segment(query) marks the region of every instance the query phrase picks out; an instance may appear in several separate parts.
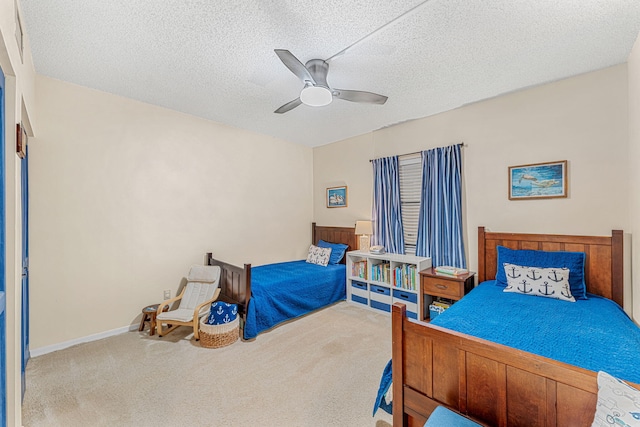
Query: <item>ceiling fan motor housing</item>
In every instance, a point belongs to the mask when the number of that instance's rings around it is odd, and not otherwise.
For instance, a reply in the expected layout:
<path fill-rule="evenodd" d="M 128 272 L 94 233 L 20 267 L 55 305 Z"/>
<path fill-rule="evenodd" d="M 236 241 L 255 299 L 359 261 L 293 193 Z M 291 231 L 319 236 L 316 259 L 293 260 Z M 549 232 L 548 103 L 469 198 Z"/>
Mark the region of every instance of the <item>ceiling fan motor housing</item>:
<path fill-rule="evenodd" d="M 326 79 L 328 71 L 329 65 L 326 61 L 319 59 L 312 59 L 307 61 L 305 65 L 309 72 L 315 80 L 315 86 L 321 86 L 330 89 Z"/>

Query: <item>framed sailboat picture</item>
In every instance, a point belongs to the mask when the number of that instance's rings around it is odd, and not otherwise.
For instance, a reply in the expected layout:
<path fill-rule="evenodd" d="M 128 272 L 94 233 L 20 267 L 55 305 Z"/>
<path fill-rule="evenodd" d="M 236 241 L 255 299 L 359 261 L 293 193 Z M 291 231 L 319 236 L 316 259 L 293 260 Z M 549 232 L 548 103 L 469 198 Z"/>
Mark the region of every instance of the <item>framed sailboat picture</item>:
<path fill-rule="evenodd" d="M 568 193 L 567 174 L 567 160 L 560 161 L 514 166 L 508 167 L 509 177 L 509 200 L 532 199 L 559 198 L 566 198 Z"/>

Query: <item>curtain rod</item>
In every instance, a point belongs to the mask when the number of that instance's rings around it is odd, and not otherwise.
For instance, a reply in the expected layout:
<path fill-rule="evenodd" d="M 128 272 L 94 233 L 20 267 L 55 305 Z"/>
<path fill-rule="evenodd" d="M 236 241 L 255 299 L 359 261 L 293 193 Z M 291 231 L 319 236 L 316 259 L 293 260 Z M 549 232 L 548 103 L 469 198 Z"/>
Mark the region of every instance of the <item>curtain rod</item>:
<path fill-rule="evenodd" d="M 423 151 L 419 151 L 397 155 L 399 157 L 414 155 L 423 153 L 421 152 L 427 150 L 421 150 Z M 462 147 L 468 146 L 462 142 L 461 143 L 455 144 L 452 145 L 458 145 Z M 369 161 L 371 162 L 377 159 L 370 159 Z M 387 157 L 389 157 L 388 155 Z"/>

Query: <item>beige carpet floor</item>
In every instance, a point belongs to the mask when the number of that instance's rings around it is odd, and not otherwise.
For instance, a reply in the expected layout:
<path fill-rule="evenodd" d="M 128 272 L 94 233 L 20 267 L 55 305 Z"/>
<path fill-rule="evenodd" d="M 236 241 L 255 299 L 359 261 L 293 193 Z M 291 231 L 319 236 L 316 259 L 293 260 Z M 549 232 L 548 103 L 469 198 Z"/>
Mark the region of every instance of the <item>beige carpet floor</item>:
<path fill-rule="evenodd" d="M 372 410 L 382 371 L 391 354 L 391 336 L 390 317 L 342 302 L 262 333 L 252 342 L 238 342 L 220 349 L 201 348 L 187 328 L 182 327 L 162 338 L 148 336 L 148 332 L 131 332 L 32 358 L 27 367 L 27 388 L 23 405 L 23 423 L 25 427 L 49 426 L 364 426 L 390 427 L 392 417 L 381 410 L 372 418 Z"/>

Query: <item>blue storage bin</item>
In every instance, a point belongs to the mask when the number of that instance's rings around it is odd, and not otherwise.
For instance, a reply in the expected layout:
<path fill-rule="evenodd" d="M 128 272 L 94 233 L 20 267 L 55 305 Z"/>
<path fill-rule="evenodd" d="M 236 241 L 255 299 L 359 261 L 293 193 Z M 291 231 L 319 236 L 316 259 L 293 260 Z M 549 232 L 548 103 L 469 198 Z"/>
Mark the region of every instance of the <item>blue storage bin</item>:
<path fill-rule="evenodd" d="M 357 295 L 353 295 L 352 293 L 351 297 L 352 301 L 360 303 L 366 305 L 368 305 L 368 301 L 367 299 Z"/>
<path fill-rule="evenodd" d="M 352 287 L 359 288 L 357 289 L 367 290 L 367 284 L 365 283 L 360 282 L 356 281 L 352 281 Z"/>
<path fill-rule="evenodd" d="M 401 299 L 405 301 L 413 303 L 417 303 L 417 294 L 415 293 L 405 291 L 398 289 L 394 289 L 393 292 L 393 297 L 399 299 Z"/>
<path fill-rule="evenodd" d="M 381 295 L 389 295 L 391 294 L 390 289 L 385 287 L 374 285 L 372 283 L 371 288 L 371 292 L 374 292 Z"/>
<path fill-rule="evenodd" d="M 372 299 L 370 305 L 373 309 L 374 308 L 387 312 L 390 312 L 391 310 L 391 306 L 392 305 L 383 303 L 373 300 Z"/>

